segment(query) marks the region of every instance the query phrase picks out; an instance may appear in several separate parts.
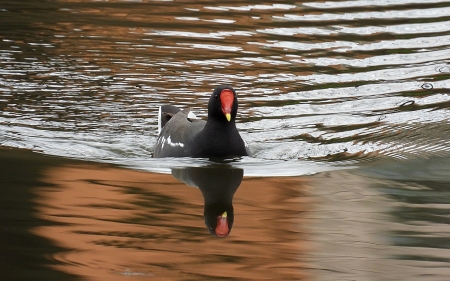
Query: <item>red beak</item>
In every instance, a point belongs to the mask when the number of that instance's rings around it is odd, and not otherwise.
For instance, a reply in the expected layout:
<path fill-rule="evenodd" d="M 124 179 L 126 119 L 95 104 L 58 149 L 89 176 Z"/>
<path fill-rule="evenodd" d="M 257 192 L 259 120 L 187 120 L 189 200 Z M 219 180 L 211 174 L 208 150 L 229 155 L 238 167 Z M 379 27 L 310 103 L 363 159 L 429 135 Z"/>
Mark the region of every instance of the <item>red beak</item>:
<path fill-rule="evenodd" d="M 232 120 L 231 119 L 231 111 L 233 106 L 234 100 L 234 95 L 232 91 L 228 89 L 223 89 L 220 94 L 221 106 L 223 114 L 225 115 L 228 121 Z"/>
<path fill-rule="evenodd" d="M 215 229 L 215 232 L 218 237 L 224 237 L 228 235 L 229 233 L 229 228 L 227 218 L 227 212 L 224 212 L 223 214 L 217 217 L 217 225 Z"/>

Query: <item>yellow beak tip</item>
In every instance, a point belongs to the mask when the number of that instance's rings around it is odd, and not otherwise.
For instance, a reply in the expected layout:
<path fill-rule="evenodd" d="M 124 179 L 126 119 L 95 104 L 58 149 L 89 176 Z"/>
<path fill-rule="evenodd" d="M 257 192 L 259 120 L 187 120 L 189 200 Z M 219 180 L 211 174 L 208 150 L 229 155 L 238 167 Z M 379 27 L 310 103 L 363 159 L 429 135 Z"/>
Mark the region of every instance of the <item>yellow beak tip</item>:
<path fill-rule="evenodd" d="M 228 121 L 229 123 L 231 120 L 231 115 L 232 114 L 229 113 L 225 114 L 226 118 Z"/>
<path fill-rule="evenodd" d="M 227 216 L 227 212 L 226 211 L 222 214 L 222 218 L 226 218 Z"/>

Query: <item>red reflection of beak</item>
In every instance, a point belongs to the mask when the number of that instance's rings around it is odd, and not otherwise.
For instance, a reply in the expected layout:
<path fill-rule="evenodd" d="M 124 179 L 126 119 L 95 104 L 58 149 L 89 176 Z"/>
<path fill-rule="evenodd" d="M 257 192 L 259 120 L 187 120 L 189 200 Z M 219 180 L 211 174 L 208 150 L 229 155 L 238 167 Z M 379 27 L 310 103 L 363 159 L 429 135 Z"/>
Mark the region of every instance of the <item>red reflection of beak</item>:
<path fill-rule="evenodd" d="M 218 237 L 224 237 L 228 235 L 229 234 L 229 230 L 227 218 L 227 212 L 224 212 L 223 214 L 217 217 L 217 225 L 215 229 L 215 232 Z"/>
<path fill-rule="evenodd" d="M 223 89 L 220 94 L 221 106 L 223 114 L 224 114 L 229 122 L 231 119 L 231 112 L 234 101 L 234 95 L 232 91 L 228 89 Z"/>

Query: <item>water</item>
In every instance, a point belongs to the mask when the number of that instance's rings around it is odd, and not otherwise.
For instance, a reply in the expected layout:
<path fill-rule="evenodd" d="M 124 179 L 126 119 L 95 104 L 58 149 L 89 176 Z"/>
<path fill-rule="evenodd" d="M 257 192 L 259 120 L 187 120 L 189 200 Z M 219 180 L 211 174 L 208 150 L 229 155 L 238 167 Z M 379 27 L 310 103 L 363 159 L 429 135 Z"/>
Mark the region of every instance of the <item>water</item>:
<path fill-rule="evenodd" d="M 115 280 L 130 277 L 137 279 L 198 280 L 215 278 L 297 280 L 447 280 L 449 263 L 447 189 L 450 176 L 450 94 L 450 0 L 262 2 L 234 1 L 221 4 L 211 1 L 4 1 L 0 9 L 0 146 L 35 150 L 39 155 L 1 149 L 3 191 L 2 244 L 8 260 L 2 261 L 10 280 L 26 280 L 37 275 L 47 279 Z M 151 159 L 157 135 L 157 106 L 168 103 L 193 108 L 197 116 L 206 117 L 206 103 L 213 88 L 224 83 L 233 85 L 239 96 L 238 128 L 256 156 L 232 160 L 225 168 L 243 169 L 244 177 L 234 196 L 235 223 L 229 237 L 220 240 L 208 234 L 203 218 L 204 199 L 198 188 L 188 187 L 170 175 L 174 169 L 210 166 L 206 159 Z"/>

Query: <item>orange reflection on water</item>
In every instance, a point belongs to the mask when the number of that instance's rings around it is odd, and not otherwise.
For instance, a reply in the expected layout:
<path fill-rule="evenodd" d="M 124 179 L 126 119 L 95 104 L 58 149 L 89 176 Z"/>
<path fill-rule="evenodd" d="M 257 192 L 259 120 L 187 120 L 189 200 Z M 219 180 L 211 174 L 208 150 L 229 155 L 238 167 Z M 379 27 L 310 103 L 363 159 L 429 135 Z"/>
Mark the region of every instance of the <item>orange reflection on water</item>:
<path fill-rule="evenodd" d="M 305 241 L 306 234 L 303 227 L 308 221 L 301 216 L 311 205 L 311 199 L 305 195 L 303 178 L 245 178 L 234 196 L 235 222 L 230 235 L 226 238 L 218 238 L 210 235 L 204 224 L 203 213 L 203 200 L 200 190 L 185 185 L 169 175 L 132 171 L 98 164 L 92 165 L 74 165 L 49 169 L 42 180 L 46 183 L 45 187 L 37 189 L 38 217 L 55 223 L 35 228 L 34 233 L 52 241 L 58 246 L 67 250 L 49 258 L 58 261 L 57 270 L 80 276 L 85 280 L 123 280 L 124 276 L 132 276 L 138 280 L 209 280 L 220 277 L 256 280 L 292 280 L 309 279 L 305 272 L 306 264 L 301 258 L 310 247 Z"/>

